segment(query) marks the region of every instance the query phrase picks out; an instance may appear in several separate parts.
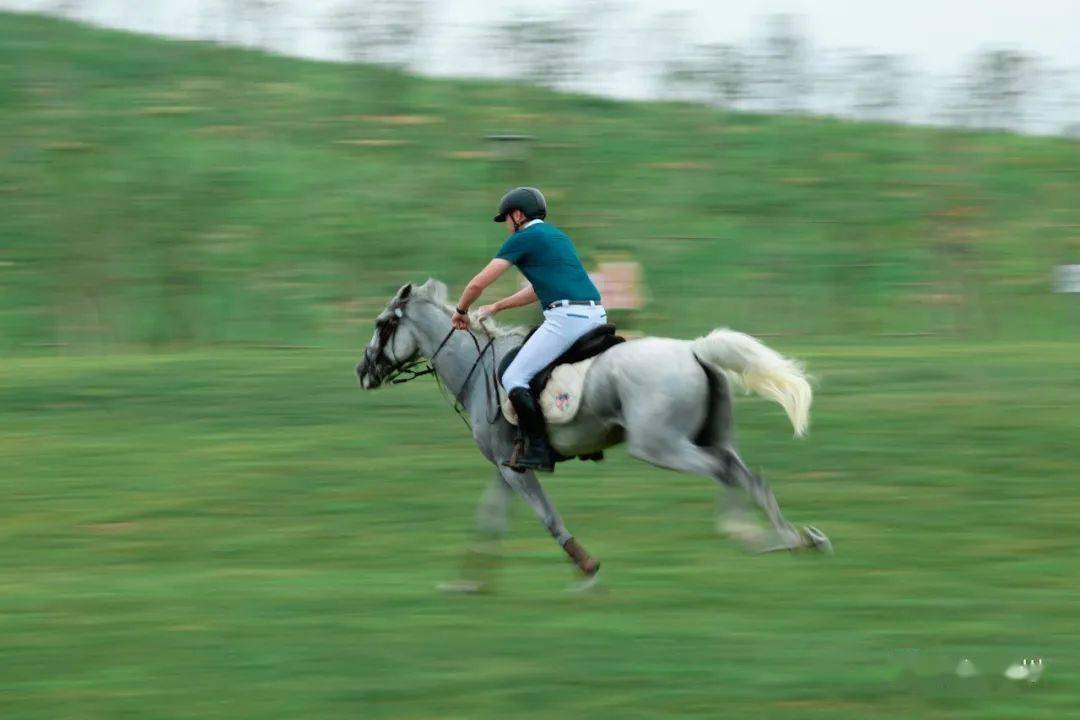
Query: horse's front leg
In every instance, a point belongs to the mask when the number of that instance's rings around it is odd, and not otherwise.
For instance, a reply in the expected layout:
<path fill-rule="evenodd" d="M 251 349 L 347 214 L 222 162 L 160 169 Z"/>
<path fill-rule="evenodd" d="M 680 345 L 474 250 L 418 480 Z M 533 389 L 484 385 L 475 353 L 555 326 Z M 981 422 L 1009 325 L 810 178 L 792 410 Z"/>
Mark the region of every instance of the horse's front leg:
<path fill-rule="evenodd" d="M 487 485 L 482 493 L 477 507 L 476 524 L 476 530 L 479 541 L 484 542 L 498 541 L 505 535 L 509 528 L 510 503 L 513 497 L 513 488 L 504 481 L 501 473 L 495 469 L 491 482 Z"/>
<path fill-rule="evenodd" d="M 490 483 L 484 488 L 479 501 L 476 514 L 476 536 L 472 544 L 467 550 L 463 561 L 461 575 L 458 580 L 438 584 L 438 588 L 447 592 L 473 593 L 491 590 L 500 562 L 499 542 L 509 529 L 510 506 L 515 490 L 504 481 L 501 473 L 495 469 Z"/>
<path fill-rule="evenodd" d="M 555 540 L 559 543 L 589 584 L 595 580 L 600 563 L 590 556 L 587 552 L 573 537 L 566 528 L 554 506 L 547 496 L 534 472 L 519 473 L 500 465 L 499 470 L 503 479 L 521 495 Z"/>

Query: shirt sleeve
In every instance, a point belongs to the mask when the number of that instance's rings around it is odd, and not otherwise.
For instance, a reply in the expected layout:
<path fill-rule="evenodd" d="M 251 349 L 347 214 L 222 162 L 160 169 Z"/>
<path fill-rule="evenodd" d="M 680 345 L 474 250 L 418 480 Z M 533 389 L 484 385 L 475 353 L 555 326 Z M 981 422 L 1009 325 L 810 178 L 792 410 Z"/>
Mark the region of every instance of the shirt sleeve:
<path fill-rule="evenodd" d="M 496 255 L 496 258 L 506 260 L 516 265 L 520 263 L 527 255 L 527 243 L 521 233 L 516 233 L 508 237 Z"/>

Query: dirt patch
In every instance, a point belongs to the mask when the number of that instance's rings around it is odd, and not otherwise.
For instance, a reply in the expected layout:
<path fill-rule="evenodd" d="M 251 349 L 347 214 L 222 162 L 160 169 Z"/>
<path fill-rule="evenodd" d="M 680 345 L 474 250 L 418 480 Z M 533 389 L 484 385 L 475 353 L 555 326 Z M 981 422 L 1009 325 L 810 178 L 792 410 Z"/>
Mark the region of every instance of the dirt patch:
<path fill-rule="evenodd" d="M 789 700 L 785 701 L 778 701 L 774 704 L 778 707 L 789 709 L 801 709 L 806 710 L 825 709 L 832 710 L 865 708 L 865 703 L 862 702 L 838 698 L 823 698 L 821 699 Z"/>
<path fill-rule="evenodd" d="M 295 97 L 304 96 L 308 94 L 307 90 L 302 86 L 294 83 L 280 82 L 265 82 L 257 84 L 257 88 L 262 91 L 275 94 L 286 95 Z"/>
<path fill-rule="evenodd" d="M 916 293 L 907 296 L 908 301 L 918 304 L 935 306 L 950 305 L 963 305 L 964 299 L 961 295 L 946 293 Z"/>
<path fill-rule="evenodd" d="M 508 113 L 504 119 L 513 122 L 519 122 L 532 123 L 540 121 L 556 122 L 559 118 L 555 115 L 551 114 L 535 113 Z"/>
<path fill-rule="evenodd" d="M 744 125 L 728 125 L 726 126 L 722 126 L 717 130 L 723 134 L 753 134 L 761 132 L 762 128 L 756 126 Z"/>
<path fill-rule="evenodd" d="M 693 161 L 680 161 L 678 162 L 662 162 L 650 163 L 645 166 L 651 169 L 676 170 L 707 170 L 711 169 L 711 164 Z"/>
<path fill-rule="evenodd" d="M 382 124 L 397 125 L 425 125 L 429 124 L 440 123 L 444 121 L 442 117 L 427 115 L 364 115 L 358 117 L 363 121 Z"/>
<path fill-rule="evenodd" d="M 98 534 L 117 534 L 131 532 L 138 528 L 138 524 L 134 522 L 108 522 L 106 523 L 97 523 L 84 526 L 84 529 L 88 532 Z"/>
<path fill-rule="evenodd" d="M 195 114 L 206 110 L 206 108 L 201 106 L 179 105 L 161 105 L 159 106 L 150 106 L 136 110 L 136 115 L 147 116 L 175 116 Z"/>
<path fill-rule="evenodd" d="M 255 132 L 251 126 L 241 125 L 214 125 L 195 129 L 193 133 L 200 136 L 221 137 L 249 137 L 254 136 Z"/>
<path fill-rule="evenodd" d="M 343 145 L 369 147 L 394 147 L 408 145 L 412 142 L 404 140 L 381 139 L 348 139 L 335 141 L 335 144 Z"/>
<path fill-rule="evenodd" d="M 89 143 L 77 141 L 52 141 L 43 144 L 41 148 L 48 151 L 61 152 L 88 152 L 97 149 L 95 145 Z"/>

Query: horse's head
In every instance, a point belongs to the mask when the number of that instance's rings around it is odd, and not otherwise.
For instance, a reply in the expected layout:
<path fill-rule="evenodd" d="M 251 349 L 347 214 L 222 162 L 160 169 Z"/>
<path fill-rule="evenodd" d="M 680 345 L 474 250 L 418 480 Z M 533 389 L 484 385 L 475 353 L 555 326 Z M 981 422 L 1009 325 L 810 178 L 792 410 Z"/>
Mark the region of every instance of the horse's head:
<path fill-rule="evenodd" d="M 406 313 L 409 301 L 413 297 L 414 285 L 406 284 L 399 290 L 386 307 L 376 318 L 375 329 L 371 340 L 365 348 L 362 360 L 355 369 L 361 385 L 365 389 L 373 389 L 380 386 L 385 380 L 415 360 L 420 352 L 420 346 L 415 325 L 409 321 Z"/>
<path fill-rule="evenodd" d="M 422 352 L 422 339 L 437 332 L 450 331 L 449 314 L 442 322 L 445 327 L 439 324 L 438 316 L 422 312 L 422 305 L 446 306 L 447 285 L 433 279 L 429 279 L 421 285 L 407 284 L 401 287 L 382 312 L 377 316 L 373 335 L 356 370 L 362 387 L 366 389 L 373 389 L 403 373 L 413 371 Z M 433 320 L 438 327 L 432 328 Z"/>

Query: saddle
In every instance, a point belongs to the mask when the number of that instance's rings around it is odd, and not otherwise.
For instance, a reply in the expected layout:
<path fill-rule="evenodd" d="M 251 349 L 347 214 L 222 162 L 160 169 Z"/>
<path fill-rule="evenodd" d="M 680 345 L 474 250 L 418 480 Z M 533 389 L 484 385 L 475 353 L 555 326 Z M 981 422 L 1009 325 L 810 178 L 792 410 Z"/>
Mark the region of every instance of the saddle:
<path fill-rule="evenodd" d="M 535 376 L 530 382 L 530 388 L 536 397 L 539 397 L 551 378 L 553 371 L 560 365 L 576 363 L 596 356 L 616 345 L 625 342 L 625 338 L 615 334 L 616 328 L 613 324 L 604 324 L 581 337 L 569 348 Z M 499 364 L 498 373 L 500 379 L 520 350 L 520 346 L 509 351 Z M 523 346 L 538 328 L 533 328 L 526 337 Z"/>
<path fill-rule="evenodd" d="M 529 387 L 536 398 L 549 425 L 566 423 L 573 419 L 580 405 L 585 376 L 594 358 L 614 346 L 626 341 L 615 333 L 615 325 L 605 324 L 586 334 L 533 378 Z M 520 346 L 511 350 L 501 361 L 498 372 L 500 378 L 520 350 Z M 517 420 L 509 400 L 503 400 L 502 410 L 508 421 L 516 425 Z M 580 456 L 581 460 L 603 460 L 603 452 L 598 452 Z M 560 462 L 571 458 L 558 455 L 555 462 Z M 536 331 L 535 327 L 526 337 L 526 341 Z"/>

